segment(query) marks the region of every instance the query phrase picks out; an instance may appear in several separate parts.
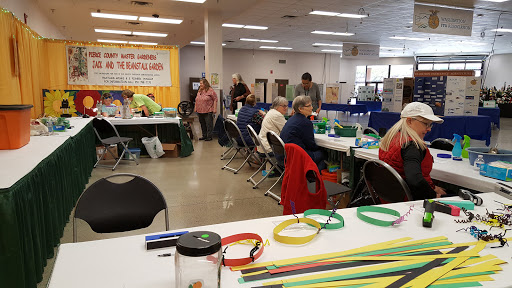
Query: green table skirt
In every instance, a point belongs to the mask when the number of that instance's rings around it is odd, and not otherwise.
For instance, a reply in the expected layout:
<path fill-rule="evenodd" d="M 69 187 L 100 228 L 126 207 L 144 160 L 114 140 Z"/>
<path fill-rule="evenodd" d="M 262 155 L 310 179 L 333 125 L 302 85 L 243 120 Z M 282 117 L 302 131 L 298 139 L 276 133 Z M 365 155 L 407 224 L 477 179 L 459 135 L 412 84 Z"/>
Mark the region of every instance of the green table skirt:
<path fill-rule="evenodd" d="M 95 137 L 91 123 L 76 136 L 68 139 L 50 155 L 38 164 L 34 169 L 8 189 L 0 189 L 0 287 L 15 287 L 34 288 L 42 279 L 43 270 L 48 258 L 53 257 L 54 249 L 59 243 L 70 214 L 77 200 L 83 191 L 91 174 L 96 158 L 94 145 Z"/>

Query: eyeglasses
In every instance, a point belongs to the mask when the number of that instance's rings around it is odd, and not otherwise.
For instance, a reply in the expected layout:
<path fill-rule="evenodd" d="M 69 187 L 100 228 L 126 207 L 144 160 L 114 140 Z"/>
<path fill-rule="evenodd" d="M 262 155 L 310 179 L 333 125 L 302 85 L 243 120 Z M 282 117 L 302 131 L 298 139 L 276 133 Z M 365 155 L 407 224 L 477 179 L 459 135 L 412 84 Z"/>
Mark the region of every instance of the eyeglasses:
<path fill-rule="evenodd" d="M 305 105 L 304 107 L 312 107 L 312 104 L 307 104 L 309 105 Z"/>
<path fill-rule="evenodd" d="M 282 104 L 284 105 L 278 105 L 281 107 L 288 107 L 288 105 L 286 104 Z"/>
<path fill-rule="evenodd" d="M 104 97 L 104 99 L 112 99 L 114 97 L 111 96 L 107 96 L 109 97 Z"/>
<path fill-rule="evenodd" d="M 424 124 L 428 130 L 429 129 L 432 128 L 433 124 L 433 122 L 428 123 L 415 118 L 411 118 L 413 119 Z"/>

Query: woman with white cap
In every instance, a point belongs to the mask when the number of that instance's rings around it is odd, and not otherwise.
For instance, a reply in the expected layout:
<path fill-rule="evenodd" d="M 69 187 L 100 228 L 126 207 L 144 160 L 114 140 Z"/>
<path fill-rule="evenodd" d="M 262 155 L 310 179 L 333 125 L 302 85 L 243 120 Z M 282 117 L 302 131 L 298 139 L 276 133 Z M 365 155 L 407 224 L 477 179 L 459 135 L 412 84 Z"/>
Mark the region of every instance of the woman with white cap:
<path fill-rule="evenodd" d="M 433 123 L 442 123 L 444 120 L 434 115 L 432 108 L 424 103 L 414 102 L 406 105 L 401 114 L 401 118 L 387 133 L 381 140 L 379 152 L 379 159 L 387 163 L 395 169 L 404 179 L 408 185 L 415 200 L 434 198 L 438 198 L 446 194 L 445 190 L 441 187 L 435 186 L 430 176 L 433 163 L 433 159 L 427 146 L 424 141 L 424 137 L 431 129 Z"/>

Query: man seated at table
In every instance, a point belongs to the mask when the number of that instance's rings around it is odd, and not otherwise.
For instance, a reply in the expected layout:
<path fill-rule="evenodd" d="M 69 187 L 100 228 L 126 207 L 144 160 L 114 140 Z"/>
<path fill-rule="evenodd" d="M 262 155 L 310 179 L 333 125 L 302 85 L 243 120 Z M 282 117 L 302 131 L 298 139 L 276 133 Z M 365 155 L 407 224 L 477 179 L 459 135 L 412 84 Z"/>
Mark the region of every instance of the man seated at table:
<path fill-rule="evenodd" d="M 313 123 L 308 118 L 312 113 L 313 110 L 311 97 L 302 95 L 295 98 L 292 104 L 292 107 L 295 112 L 293 116 L 289 118 L 282 130 L 280 136 L 284 143 L 293 143 L 303 148 L 317 165 L 320 171 L 326 168 L 326 165 L 324 161 L 325 157 L 324 153 L 316 143 L 315 141 Z"/>
<path fill-rule="evenodd" d="M 401 113 L 401 118 L 386 134 L 381 140 L 379 152 L 379 159 L 387 163 L 391 166 L 402 176 L 409 187 L 414 200 L 438 198 L 447 193 L 444 189 L 435 185 L 430 176 L 433 164 L 433 158 L 429 150 L 424 141 L 425 134 L 430 131 L 433 123 L 441 123 L 445 120 L 435 116 L 431 107 L 423 103 L 414 102 L 407 104 Z"/>
<path fill-rule="evenodd" d="M 320 88 L 316 83 L 312 82 L 312 77 L 310 73 L 307 72 L 302 75 L 301 80 L 301 84 L 296 85 L 295 90 L 295 97 L 301 95 L 310 96 L 312 103 L 312 111 L 318 114 L 320 113 L 322 101 L 321 100 Z"/>
<path fill-rule="evenodd" d="M 152 100 L 147 96 L 142 94 L 135 94 L 133 91 L 129 90 L 123 90 L 122 94 L 121 94 L 124 99 L 128 99 L 131 103 L 130 104 L 130 108 L 141 108 L 143 112 L 143 116 L 149 116 L 155 113 L 161 111 L 162 107 L 160 106 Z"/>

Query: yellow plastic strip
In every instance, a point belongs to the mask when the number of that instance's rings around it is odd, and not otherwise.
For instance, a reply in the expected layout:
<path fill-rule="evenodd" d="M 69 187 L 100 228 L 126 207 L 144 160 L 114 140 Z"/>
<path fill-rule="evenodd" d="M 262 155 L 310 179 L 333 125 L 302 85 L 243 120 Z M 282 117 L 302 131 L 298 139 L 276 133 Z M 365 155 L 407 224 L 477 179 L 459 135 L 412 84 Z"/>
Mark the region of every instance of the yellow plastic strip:
<path fill-rule="evenodd" d="M 450 284 L 467 282 L 471 282 L 490 281 L 494 281 L 494 280 L 491 276 L 487 275 L 480 275 L 476 276 L 472 276 L 459 278 L 455 279 L 441 280 L 436 281 L 433 283 L 431 284 Z"/>
<path fill-rule="evenodd" d="M 248 273 L 241 275 L 242 278 L 245 277 L 257 275 L 261 274 L 266 273 L 269 271 L 267 270 L 262 270 L 260 271 L 259 271 Z"/>
<path fill-rule="evenodd" d="M 381 250 L 385 248 L 389 245 L 395 244 L 401 242 L 410 240 L 413 238 L 407 237 L 398 239 L 357 248 L 340 252 L 336 252 L 316 255 L 279 260 L 246 265 L 243 266 L 231 267 L 231 271 L 235 271 L 256 268 L 265 267 L 275 265 L 281 266 L 294 264 L 297 263 L 311 262 L 328 258 L 332 258 L 352 254 L 373 251 Z"/>
<path fill-rule="evenodd" d="M 274 281 L 265 283 L 262 285 L 279 285 L 284 283 L 288 283 L 301 281 L 305 281 L 319 279 L 331 277 L 347 275 L 372 271 L 393 268 L 409 265 L 421 263 L 425 263 L 425 261 L 415 260 L 417 261 L 402 261 L 389 263 L 379 264 L 373 266 L 365 267 L 361 267 L 345 270 L 312 275 L 295 278 L 283 280 Z"/>
<path fill-rule="evenodd" d="M 320 224 L 316 221 L 310 218 L 301 218 L 295 219 L 295 218 L 284 221 L 275 227 L 273 231 L 273 236 L 275 241 L 286 244 L 296 245 L 300 245 L 305 244 L 309 242 L 315 238 L 321 228 Z M 317 232 L 307 236 L 299 237 L 285 236 L 278 234 L 283 230 L 289 226 L 300 222 L 308 224 L 313 226 L 317 228 Z"/>
<path fill-rule="evenodd" d="M 503 264 L 503 263 L 497 260 L 492 260 L 490 261 L 485 263 L 479 264 L 473 266 L 450 271 L 444 275 L 440 279 L 451 277 L 462 274 L 468 274 L 480 272 L 497 271 L 499 271 L 504 270 L 499 266 L 496 264 Z"/>
<path fill-rule="evenodd" d="M 335 281 L 319 283 L 304 285 L 296 286 L 293 288 L 320 288 L 341 287 L 355 285 L 365 284 L 382 283 L 386 283 L 390 284 L 398 280 L 404 276 L 390 276 L 388 277 L 383 277 L 371 278 L 351 280 L 347 280 Z"/>
<path fill-rule="evenodd" d="M 339 261 L 396 261 L 417 260 L 428 261 L 432 259 L 447 258 L 470 257 L 477 257 L 479 256 L 478 252 L 468 251 L 464 251 L 466 252 L 462 252 L 455 254 L 448 254 L 430 255 L 408 256 L 364 256 L 356 257 L 352 256 L 340 257 L 332 259 L 324 260 L 318 262 Z"/>

